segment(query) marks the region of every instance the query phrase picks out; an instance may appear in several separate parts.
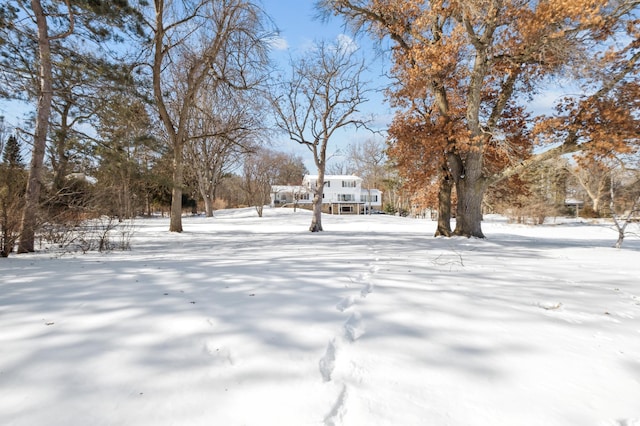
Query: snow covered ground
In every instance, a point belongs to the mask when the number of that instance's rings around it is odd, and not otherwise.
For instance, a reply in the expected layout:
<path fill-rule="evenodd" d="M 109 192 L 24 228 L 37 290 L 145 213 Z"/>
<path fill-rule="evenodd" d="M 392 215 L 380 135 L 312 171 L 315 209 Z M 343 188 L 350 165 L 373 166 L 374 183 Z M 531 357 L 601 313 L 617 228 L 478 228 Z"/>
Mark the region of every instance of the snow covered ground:
<path fill-rule="evenodd" d="M 324 216 L 325 233 L 309 234 L 309 212 L 269 208 L 262 219 L 250 209 L 216 212 L 216 218 L 185 218 L 183 234 L 169 234 L 167 219 L 137 220 L 131 251 L 53 256 L 48 252 L 0 259 L 0 425 L 17 425 L 538 425 L 623 426 L 640 425 L 640 238 L 629 237 L 620 251 L 612 248 L 617 233 L 605 224 L 569 223 L 531 227 L 490 220 L 483 225 L 487 240 L 432 238 L 435 222 L 387 216 Z"/>

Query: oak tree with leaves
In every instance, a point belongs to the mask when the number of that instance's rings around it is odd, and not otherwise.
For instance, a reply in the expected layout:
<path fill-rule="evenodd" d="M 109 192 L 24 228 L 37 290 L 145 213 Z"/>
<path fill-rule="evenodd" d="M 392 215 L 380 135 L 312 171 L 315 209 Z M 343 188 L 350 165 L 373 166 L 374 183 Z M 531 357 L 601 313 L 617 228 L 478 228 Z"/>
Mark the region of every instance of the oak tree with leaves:
<path fill-rule="evenodd" d="M 417 157 L 425 168 L 423 185 L 439 180 L 441 212 L 447 214 L 441 205 L 452 198 L 450 188 L 454 187 L 457 198 L 455 235 L 483 237 L 481 226 L 483 198 L 488 187 L 516 174 L 531 164 L 574 150 L 585 141 L 578 136 L 582 126 L 597 125 L 597 119 L 588 112 L 595 112 L 595 105 L 637 71 L 638 38 L 637 23 L 632 12 L 637 11 L 638 3 L 632 0 L 595 1 L 587 0 L 525 2 L 516 0 L 475 0 L 455 1 L 433 0 L 322 0 L 317 3 L 323 11 L 341 16 L 357 30 L 364 30 L 376 37 L 391 39 L 393 52 L 393 73 L 398 83 L 389 91 L 392 104 L 400 110 L 392 127 L 392 144 L 408 145 L 414 148 L 399 146 L 395 155 L 400 165 L 412 163 L 404 155 Z M 605 73 L 594 73 L 592 82 L 601 81 L 600 89 L 591 92 L 591 104 L 585 99 L 562 111 L 572 111 L 571 118 L 565 124 L 565 137 L 560 146 L 541 155 L 532 155 L 532 145 L 524 109 L 528 97 L 548 78 L 563 72 L 571 65 L 589 63 Z M 626 32 L 631 43 L 615 52 L 603 52 L 603 46 L 622 32 Z M 447 236 L 450 232 L 445 222 L 439 223 L 438 232 Z"/>

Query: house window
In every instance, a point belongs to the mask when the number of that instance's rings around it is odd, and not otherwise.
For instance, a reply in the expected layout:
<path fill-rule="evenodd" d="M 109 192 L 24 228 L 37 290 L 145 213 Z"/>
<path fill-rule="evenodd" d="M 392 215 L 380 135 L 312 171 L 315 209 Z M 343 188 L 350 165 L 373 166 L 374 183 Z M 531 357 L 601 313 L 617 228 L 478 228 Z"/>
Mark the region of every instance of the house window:
<path fill-rule="evenodd" d="M 355 198 L 353 194 L 338 194 L 338 200 L 341 201 L 355 201 Z"/>
<path fill-rule="evenodd" d="M 329 181 L 327 181 L 324 183 L 326 187 L 330 187 L 330 183 L 332 182 Z"/>
<path fill-rule="evenodd" d="M 356 181 L 342 181 L 342 187 L 345 188 L 347 187 L 354 188 L 356 187 Z"/>
<path fill-rule="evenodd" d="M 352 213 L 353 211 L 353 206 L 349 205 L 345 206 L 341 206 L 340 208 L 340 211 L 343 213 Z"/>
<path fill-rule="evenodd" d="M 302 200 L 309 200 L 309 194 L 307 193 L 300 193 L 302 194 L 297 194 L 297 199 Z"/>

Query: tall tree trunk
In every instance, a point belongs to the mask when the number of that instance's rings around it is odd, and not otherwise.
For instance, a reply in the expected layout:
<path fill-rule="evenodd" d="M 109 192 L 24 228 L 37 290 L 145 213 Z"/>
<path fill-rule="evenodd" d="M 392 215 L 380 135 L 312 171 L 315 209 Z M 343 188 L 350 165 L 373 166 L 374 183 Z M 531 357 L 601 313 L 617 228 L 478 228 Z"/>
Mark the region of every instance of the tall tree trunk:
<path fill-rule="evenodd" d="M 486 180 L 482 174 L 483 159 L 479 149 L 476 151 L 466 153 L 466 160 L 459 176 L 456 182 L 457 206 L 456 211 L 456 227 L 454 231 L 454 235 L 469 237 L 485 238 L 481 228 L 482 216 L 482 206 L 484 195 L 486 188 Z"/>
<path fill-rule="evenodd" d="M 469 179 L 465 178 L 459 180 L 456 186 L 458 200 L 456 212 L 456 227 L 454 231 L 454 235 L 469 237 L 485 238 L 481 228 L 482 216 L 482 205 L 484 194 L 484 186 L 481 180 L 477 179 Z"/>
<path fill-rule="evenodd" d="M 205 213 L 206 217 L 213 217 L 213 197 L 211 194 L 207 194 L 204 198 L 205 209 Z"/>
<path fill-rule="evenodd" d="M 121 215 L 119 218 L 119 223 L 124 219 L 129 219 L 134 218 L 135 214 L 133 210 L 132 199 L 130 185 L 130 179 L 127 172 L 127 176 L 123 177 L 122 195 L 123 199 L 123 210 Z"/>
<path fill-rule="evenodd" d="M 21 223 L 21 229 L 18 249 L 19 253 L 35 252 L 35 231 L 37 224 L 37 219 L 41 186 L 41 180 L 48 128 L 53 93 L 52 82 L 52 67 L 50 45 L 47 21 L 40 0 L 31 0 L 31 6 L 36 19 L 38 31 L 38 48 L 40 60 L 40 85 L 36 113 L 36 119 L 33 148 L 25 199 L 25 205 Z"/>
<path fill-rule="evenodd" d="M 618 238 L 614 246 L 615 248 L 620 249 L 622 246 L 624 240 L 625 234 L 624 228 L 618 227 Z"/>
<path fill-rule="evenodd" d="M 14 244 L 10 228 L 11 228 L 9 216 L 9 205 L 4 205 L 4 201 L 0 211 L 1 216 L 0 223 L 2 230 L 2 235 L 0 238 L 0 257 L 4 258 L 8 257 L 13 250 L 13 244 Z M 6 197 L 9 199 L 11 197 Z"/>
<path fill-rule="evenodd" d="M 323 231 L 321 217 L 322 219 L 322 209 L 324 186 L 324 179 L 325 173 L 323 167 L 318 167 L 318 179 L 316 183 L 316 188 L 313 200 L 313 212 L 312 221 L 310 226 L 309 231 L 314 232 L 318 232 Z"/>
<path fill-rule="evenodd" d="M 438 237 L 439 236 L 451 237 L 453 234 L 451 228 L 451 197 L 453 186 L 453 181 L 451 177 L 447 172 L 441 178 L 438 194 L 438 219 L 437 228 L 434 236 Z"/>
<path fill-rule="evenodd" d="M 170 221 L 170 232 L 183 232 L 182 221 L 182 205 L 183 183 L 183 171 L 184 167 L 183 154 L 183 144 L 176 141 L 174 144 L 174 161 L 172 197 Z"/>
<path fill-rule="evenodd" d="M 206 217 L 213 217 L 213 202 L 215 195 L 214 185 L 211 183 L 212 179 L 208 177 L 208 173 L 204 174 L 196 167 L 196 173 L 197 183 L 199 191 L 204 203 Z"/>
<path fill-rule="evenodd" d="M 66 103 L 60 115 L 60 129 L 56 133 L 54 140 L 53 139 L 55 155 L 52 155 L 52 163 L 54 174 L 54 188 L 59 191 L 65 187 L 65 178 L 68 173 L 69 158 L 68 157 L 66 148 L 69 135 L 70 126 L 68 123 L 71 105 L 70 103 Z"/>

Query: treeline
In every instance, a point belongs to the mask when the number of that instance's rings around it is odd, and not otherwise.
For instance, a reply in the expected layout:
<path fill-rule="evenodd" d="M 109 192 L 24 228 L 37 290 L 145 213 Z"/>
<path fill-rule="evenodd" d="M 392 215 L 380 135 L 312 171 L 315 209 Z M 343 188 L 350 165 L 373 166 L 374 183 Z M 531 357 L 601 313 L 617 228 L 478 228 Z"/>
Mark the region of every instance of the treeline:
<path fill-rule="evenodd" d="M 1 97 L 34 105 L 33 119 L 15 133 L 29 148 L 29 165 L 12 164 L 8 179 L 19 188 L 18 174 L 24 176 L 25 189 L 12 194 L 22 199 L 20 206 L 4 209 L 9 214 L 20 217 L 19 236 L 5 238 L 7 246 L 17 239 L 19 252 L 33 251 L 36 233 L 44 223 L 74 221 L 104 215 L 123 219 L 158 211 L 171 213 L 171 231 L 181 231 L 181 210 L 198 202 L 210 216 L 216 201 L 232 205 L 247 202 L 237 178 L 247 155 L 279 156 L 266 148 L 272 132 L 268 124 L 268 104 L 265 93 L 272 68 L 268 55 L 270 43 L 276 32 L 267 14 L 255 4 L 241 0 L 171 2 L 167 1 L 35 1 L 12 0 L 0 5 Z M 304 169 L 301 158 L 283 155 L 279 163 L 294 163 Z M 7 233 L 15 233 L 15 225 L 2 224 Z"/>
<path fill-rule="evenodd" d="M 16 241 L 18 252 L 34 251 L 37 233 L 46 222 L 76 221 L 103 215 L 123 219 L 159 211 L 170 215 L 170 231 L 182 232 L 182 210 L 192 208 L 210 215 L 216 207 L 264 204 L 268 184 L 297 184 L 306 170 L 300 157 L 278 153 L 268 146 L 276 130 L 310 150 L 319 176 L 314 193 L 314 215 L 310 230 L 322 231 L 320 208 L 324 174 L 331 170 L 327 150 L 336 133 L 349 126 L 369 128 L 372 122 L 359 111 L 373 88 L 365 81 L 366 55 L 344 39 L 334 42 L 320 41 L 301 57 L 291 58 L 289 69 L 277 73 L 269 57 L 278 30 L 260 3 L 244 0 L 127 0 L 7 0 L 0 5 L 0 97 L 33 105 L 33 117 L 11 136 L 2 128 L 2 253 L 7 256 Z M 437 235 L 482 237 L 482 215 L 488 211 L 507 212 L 518 220 L 563 212 L 575 181 L 589 202 L 581 207 L 595 215 L 632 215 L 638 206 L 639 86 L 640 37 L 637 0 L 514 1 L 480 0 L 445 2 L 433 0 L 322 0 L 315 3 L 320 14 L 342 20 L 354 31 L 389 46 L 391 84 L 385 92 L 395 112 L 384 147 L 356 146 L 349 168 L 383 191 L 389 212 L 421 214 L 432 210 L 438 221 Z M 533 112 L 527 103 L 553 80 L 569 82 L 578 94 L 558 98 L 554 111 Z M 28 152 L 29 165 L 16 152 L 21 143 Z"/>

